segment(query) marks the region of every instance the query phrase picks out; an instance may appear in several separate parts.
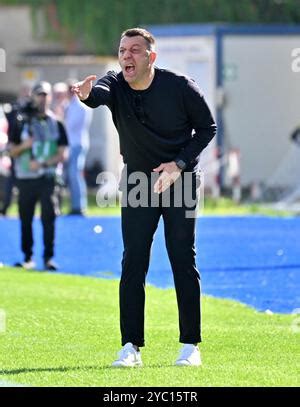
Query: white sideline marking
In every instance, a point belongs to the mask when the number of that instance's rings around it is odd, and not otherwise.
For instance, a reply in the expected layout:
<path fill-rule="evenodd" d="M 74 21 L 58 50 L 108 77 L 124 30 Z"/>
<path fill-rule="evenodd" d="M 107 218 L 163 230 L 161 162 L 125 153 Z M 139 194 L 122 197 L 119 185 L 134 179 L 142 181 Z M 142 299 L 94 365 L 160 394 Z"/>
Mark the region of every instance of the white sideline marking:
<path fill-rule="evenodd" d="M 24 385 L 17 383 L 7 381 L 3 380 L 0 380 L 0 387 L 25 387 Z"/>

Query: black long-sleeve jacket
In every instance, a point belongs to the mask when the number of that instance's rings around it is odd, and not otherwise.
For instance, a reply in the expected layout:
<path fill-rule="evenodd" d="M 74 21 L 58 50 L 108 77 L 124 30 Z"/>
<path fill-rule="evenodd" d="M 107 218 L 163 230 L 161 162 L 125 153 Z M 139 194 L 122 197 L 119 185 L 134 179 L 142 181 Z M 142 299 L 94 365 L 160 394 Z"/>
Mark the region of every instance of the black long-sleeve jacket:
<path fill-rule="evenodd" d="M 211 113 L 196 83 L 191 79 L 164 69 L 155 68 L 155 76 L 149 88 L 141 91 L 132 90 L 124 78 L 122 72 L 118 73 L 110 71 L 96 83 L 89 96 L 84 103 L 93 108 L 103 105 L 107 105 L 111 111 L 113 120 L 119 134 L 120 142 L 120 148 L 124 161 L 130 170 L 149 172 L 160 164 L 178 159 L 183 160 L 187 165 L 187 170 L 192 171 L 197 167 L 200 153 L 208 144 L 216 133 L 216 126 Z"/>

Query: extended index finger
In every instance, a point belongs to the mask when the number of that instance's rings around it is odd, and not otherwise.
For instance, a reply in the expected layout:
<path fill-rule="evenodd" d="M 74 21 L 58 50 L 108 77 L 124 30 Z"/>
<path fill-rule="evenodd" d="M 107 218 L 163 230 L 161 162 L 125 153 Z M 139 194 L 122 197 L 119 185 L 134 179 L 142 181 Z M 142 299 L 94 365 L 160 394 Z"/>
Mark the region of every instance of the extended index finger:
<path fill-rule="evenodd" d="M 95 75 L 90 75 L 86 77 L 83 82 L 85 83 L 86 82 L 92 81 L 96 80 L 97 76 Z"/>

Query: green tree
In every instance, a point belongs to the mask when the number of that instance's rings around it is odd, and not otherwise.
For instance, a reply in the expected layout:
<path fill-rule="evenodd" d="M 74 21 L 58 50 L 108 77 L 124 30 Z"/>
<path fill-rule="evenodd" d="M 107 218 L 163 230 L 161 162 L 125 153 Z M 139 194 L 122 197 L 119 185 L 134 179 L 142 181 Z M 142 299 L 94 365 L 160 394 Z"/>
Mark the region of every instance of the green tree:
<path fill-rule="evenodd" d="M 42 7 L 46 15 L 48 24 L 47 31 L 49 37 L 55 36 L 63 41 L 84 44 L 86 51 L 106 55 L 115 53 L 120 33 L 127 28 L 140 25 L 144 26 L 156 24 L 197 23 L 292 23 L 300 23 L 300 0 L 294 0 L 189 0 L 152 0 L 148 1 L 134 0 L 25 0 L 0 0 L 0 4 L 17 5 L 29 4 L 32 8 L 34 17 L 35 11 Z"/>

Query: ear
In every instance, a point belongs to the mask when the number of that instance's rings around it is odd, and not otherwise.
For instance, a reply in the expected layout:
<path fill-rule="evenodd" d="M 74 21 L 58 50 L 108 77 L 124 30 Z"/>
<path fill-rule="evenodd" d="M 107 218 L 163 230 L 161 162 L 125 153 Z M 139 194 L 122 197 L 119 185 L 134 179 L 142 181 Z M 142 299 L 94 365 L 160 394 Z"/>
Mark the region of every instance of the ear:
<path fill-rule="evenodd" d="M 149 60 L 149 61 L 151 65 L 154 64 L 155 60 L 156 60 L 157 54 L 155 51 L 150 51 Z"/>

